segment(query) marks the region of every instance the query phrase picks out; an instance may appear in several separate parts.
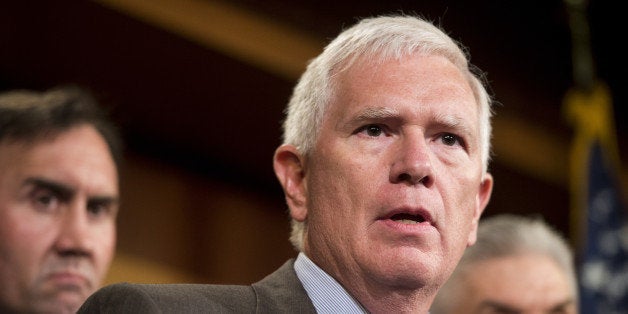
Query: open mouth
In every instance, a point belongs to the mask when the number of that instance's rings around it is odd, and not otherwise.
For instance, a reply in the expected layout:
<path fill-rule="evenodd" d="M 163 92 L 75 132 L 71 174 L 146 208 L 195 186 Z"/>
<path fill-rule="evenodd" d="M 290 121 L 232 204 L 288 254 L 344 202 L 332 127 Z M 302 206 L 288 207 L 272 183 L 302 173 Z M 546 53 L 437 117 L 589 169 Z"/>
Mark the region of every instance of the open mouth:
<path fill-rule="evenodd" d="M 393 215 L 388 219 L 404 224 L 416 224 L 428 221 L 423 216 L 418 214 L 402 213 L 398 213 Z"/>

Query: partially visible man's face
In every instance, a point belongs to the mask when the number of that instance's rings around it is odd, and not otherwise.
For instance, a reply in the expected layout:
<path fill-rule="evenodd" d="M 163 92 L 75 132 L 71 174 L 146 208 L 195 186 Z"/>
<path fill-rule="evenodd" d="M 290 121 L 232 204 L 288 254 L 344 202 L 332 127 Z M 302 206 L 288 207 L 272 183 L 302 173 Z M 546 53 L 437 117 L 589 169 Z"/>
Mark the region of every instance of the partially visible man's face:
<path fill-rule="evenodd" d="M 390 60 L 376 66 L 361 58 L 352 67 L 336 76 L 336 92 L 324 116 L 315 147 L 306 159 L 303 171 L 306 203 L 302 208 L 291 206 L 292 217 L 301 220 L 307 217 L 308 224 L 304 251 L 320 266 L 351 290 L 352 285 L 377 289 L 389 288 L 414 290 L 426 286 L 434 289 L 442 284 L 453 270 L 467 245 L 474 243 L 477 221 L 490 196 L 492 181 L 490 175 L 483 176 L 479 124 L 479 110 L 468 82 L 452 63 L 440 56 L 411 55 L 400 61 Z"/>
<path fill-rule="evenodd" d="M 115 165 L 105 141 L 93 127 L 85 125 L 75 127 L 53 138 L 40 140 L 33 143 L 0 141 L 0 307 L 27 312 L 73 313 L 100 284 L 106 274 L 114 253 L 116 233 L 115 220 L 118 208 L 118 179 Z"/>
<path fill-rule="evenodd" d="M 457 301 L 452 313 L 489 314 L 573 314 L 577 313 L 576 301 L 567 277 L 563 270 L 552 260 L 546 256 L 540 255 L 521 255 L 490 259 L 475 264 L 456 281 L 460 292 L 461 300 Z"/>

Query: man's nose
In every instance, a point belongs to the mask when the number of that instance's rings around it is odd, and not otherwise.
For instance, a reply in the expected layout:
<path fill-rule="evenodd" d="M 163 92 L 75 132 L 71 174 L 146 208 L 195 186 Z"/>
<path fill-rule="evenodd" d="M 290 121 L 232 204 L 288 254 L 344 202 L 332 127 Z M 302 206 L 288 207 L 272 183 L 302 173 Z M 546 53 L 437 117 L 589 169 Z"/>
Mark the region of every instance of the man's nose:
<path fill-rule="evenodd" d="M 423 132 L 416 131 L 405 132 L 398 143 L 398 147 L 394 156 L 390 174 L 390 181 L 393 183 L 405 183 L 413 185 L 420 184 L 428 186 L 432 184 L 433 180 L 433 171 L 429 144 Z"/>
<path fill-rule="evenodd" d="M 55 249 L 59 255 L 66 256 L 86 256 L 90 254 L 90 232 L 86 204 L 86 202 L 75 201 L 69 204 L 65 211 L 63 213 L 63 217 L 60 217 L 59 230 L 55 245 Z"/>

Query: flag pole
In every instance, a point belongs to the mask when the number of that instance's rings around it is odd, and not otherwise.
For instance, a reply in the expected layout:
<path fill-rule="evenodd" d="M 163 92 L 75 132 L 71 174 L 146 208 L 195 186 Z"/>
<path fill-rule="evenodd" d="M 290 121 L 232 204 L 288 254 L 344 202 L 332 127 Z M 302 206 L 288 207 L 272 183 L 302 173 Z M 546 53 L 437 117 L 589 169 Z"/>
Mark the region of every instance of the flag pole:
<path fill-rule="evenodd" d="M 573 86 L 566 94 L 563 101 L 563 108 L 564 116 L 574 129 L 574 137 L 570 155 L 570 178 L 569 183 L 571 208 L 570 213 L 570 237 L 575 248 L 579 248 L 585 243 L 583 237 L 586 233 L 587 166 L 589 159 L 589 149 L 592 142 L 598 140 L 603 149 L 605 162 L 610 168 L 619 171 L 620 161 L 614 123 L 612 101 L 609 89 L 602 81 L 597 78 L 591 46 L 591 38 L 589 24 L 587 17 L 588 0 L 564 0 L 568 12 L 572 46 L 571 50 Z"/>
<path fill-rule="evenodd" d="M 568 13 L 572 47 L 571 52 L 572 56 L 573 80 L 575 84 L 575 88 L 586 90 L 592 89 L 596 79 L 594 60 L 592 54 L 590 38 L 590 30 L 587 16 L 588 0 L 564 0 Z"/>

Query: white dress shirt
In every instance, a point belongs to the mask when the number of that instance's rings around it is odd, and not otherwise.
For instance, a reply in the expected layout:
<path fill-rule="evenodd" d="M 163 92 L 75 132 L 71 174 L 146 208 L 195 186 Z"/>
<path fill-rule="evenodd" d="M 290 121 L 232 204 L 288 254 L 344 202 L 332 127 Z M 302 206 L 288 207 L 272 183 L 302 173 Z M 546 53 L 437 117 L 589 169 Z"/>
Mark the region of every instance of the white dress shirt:
<path fill-rule="evenodd" d="M 312 301 L 317 313 L 324 314 L 353 313 L 358 314 L 368 313 L 337 281 L 320 268 L 308 258 L 302 251 L 298 256 L 294 264 L 294 268 L 297 275 L 309 297 Z"/>

